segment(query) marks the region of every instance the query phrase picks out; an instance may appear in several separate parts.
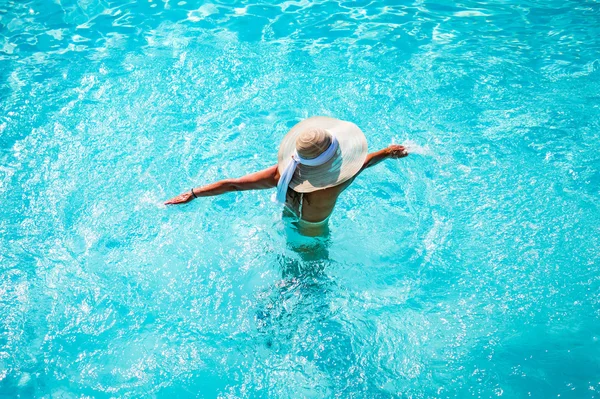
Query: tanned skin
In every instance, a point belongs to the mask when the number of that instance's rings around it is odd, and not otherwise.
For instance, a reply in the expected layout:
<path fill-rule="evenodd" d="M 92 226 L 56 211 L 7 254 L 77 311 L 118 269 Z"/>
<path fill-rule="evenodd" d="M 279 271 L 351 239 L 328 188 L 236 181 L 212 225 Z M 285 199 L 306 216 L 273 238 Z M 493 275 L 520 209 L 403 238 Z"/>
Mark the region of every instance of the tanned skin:
<path fill-rule="evenodd" d="M 368 154 L 361 170 L 351 179 L 337 186 L 303 194 L 302 219 L 311 222 L 320 222 L 329 216 L 333 210 L 338 197 L 354 180 L 364 170 L 375 165 L 388 158 L 396 159 L 406 157 L 408 153 L 405 147 L 398 145 L 392 145 L 381 150 Z M 243 191 L 275 188 L 280 178 L 277 164 L 266 169 L 235 179 L 227 179 L 192 189 L 196 197 L 214 196 L 235 191 Z M 170 205 L 187 203 L 194 199 L 192 192 L 188 191 L 165 202 L 166 205 Z"/>

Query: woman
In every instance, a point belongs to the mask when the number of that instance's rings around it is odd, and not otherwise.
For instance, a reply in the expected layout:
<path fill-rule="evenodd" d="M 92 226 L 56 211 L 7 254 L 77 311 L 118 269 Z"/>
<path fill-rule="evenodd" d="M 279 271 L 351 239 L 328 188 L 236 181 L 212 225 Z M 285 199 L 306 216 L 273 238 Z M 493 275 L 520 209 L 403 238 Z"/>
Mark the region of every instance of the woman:
<path fill-rule="evenodd" d="M 363 170 L 376 164 L 387 158 L 400 158 L 408 155 L 406 149 L 399 145 L 392 145 L 384 149 L 368 154 L 366 138 L 360 129 L 353 123 L 332 118 L 319 116 L 306 119 L 294 126 L 283 139 L 278 154 L 278 163 L 270 168 L 235 179 L 228 179 L 193 189 L 169 200 L 164 204 L 177 204 L 186 203 L 196 198 L 223 194 L 228 192 L 261 189 L 277 188 L 277 200 L 283 204 L 297 217 L 298 227 L 302 230 L 311 230 L 325 228 L 339 196 Z"/>

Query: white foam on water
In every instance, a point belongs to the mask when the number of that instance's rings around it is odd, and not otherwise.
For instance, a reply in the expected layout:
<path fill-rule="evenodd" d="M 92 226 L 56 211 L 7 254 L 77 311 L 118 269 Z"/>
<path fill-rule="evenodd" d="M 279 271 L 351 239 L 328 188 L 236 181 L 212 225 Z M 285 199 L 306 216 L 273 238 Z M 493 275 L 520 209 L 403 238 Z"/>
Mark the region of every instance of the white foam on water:
<path fill-rule="evenodd" d="M 409 154 L 414 154 L 426 156 L 432 156 L 433 153 L 428 145 L 422 146 L 409 139 L 408 140 L 403 140 L 403 142 L 399 144 L 403 146 L 408 150 Z M 391 144 L 397 144 L 398 141 L 396 137 L 394 137 Z"/>
<path fill-rule="evenodd" d="M 477 10 L 466 10 L 464 11 L 455 12 L 453 16 L 460 17 L 482 17 L 491 16 L 489 15 Z"/>
<path fill-rule="evenodd" d="M 24 372 L 18 382 L 18 386 L 20 387 L 24 387 L 25 386 L 29 383 L 31 379 L 31 375 L 29 373 L 25 372 Z"/>
<path fill-rule="evenodd" d="M 192 22 L 198 22 L 202 20 L 211 15 L 216 14 L 219 12 L 218 8 L 213 4 L 208 3 L 203 5 L 197 10 L 189 11 L 187 15 L 187 19 Z"/>

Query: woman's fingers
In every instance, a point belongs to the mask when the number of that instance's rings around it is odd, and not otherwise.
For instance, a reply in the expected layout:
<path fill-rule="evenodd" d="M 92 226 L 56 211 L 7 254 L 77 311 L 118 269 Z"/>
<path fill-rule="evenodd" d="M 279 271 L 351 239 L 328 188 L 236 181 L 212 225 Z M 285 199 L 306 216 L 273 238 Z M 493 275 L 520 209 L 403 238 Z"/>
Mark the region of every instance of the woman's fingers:
<path fill-rule="evenodd" d="M 182 194 L 171 199 L 165 202 L 165 205 L 173 204 L 177 204 L 184 203 L 189 201 L 189 195 L 187 192 L 186 194 Z"/>
<path fill-rule="evenodd" d="M 397 158 L 406 157 L 408 154 L 408 152 L 404 146 L 398 145 L 392 145 L 390 149 L 391 149 L 391 155 L 393 158 Z"/>

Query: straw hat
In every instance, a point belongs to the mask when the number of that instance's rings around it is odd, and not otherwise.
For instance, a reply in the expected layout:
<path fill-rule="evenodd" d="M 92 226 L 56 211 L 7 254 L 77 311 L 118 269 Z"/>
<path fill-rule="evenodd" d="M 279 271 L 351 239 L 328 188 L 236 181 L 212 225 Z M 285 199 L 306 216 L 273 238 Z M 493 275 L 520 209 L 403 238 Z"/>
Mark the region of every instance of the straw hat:
<path fill-rule="evenodd" d="M 310 166 L 299 164 L 294 173 L 288 187 L 299 193 L 307 193 L 339 185 L 348 180 L 358 173 L 362 167 L 367 155 L 367 140 L 362 131 L 353 123 L 329 117 L 318 116 L 306 119 L 298 123 L 286 134 L 281 143 L 278 154 L 278 170 L 281 176 L 295 152 L 303 159 L 315 159 L 331 145 L 333 135 L 337 139 L 338 149 L 329 161 L 319 166 Z"/>

